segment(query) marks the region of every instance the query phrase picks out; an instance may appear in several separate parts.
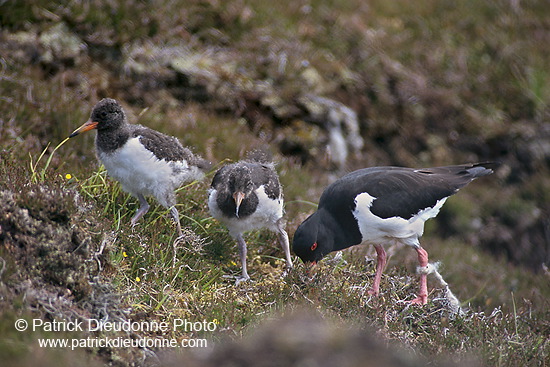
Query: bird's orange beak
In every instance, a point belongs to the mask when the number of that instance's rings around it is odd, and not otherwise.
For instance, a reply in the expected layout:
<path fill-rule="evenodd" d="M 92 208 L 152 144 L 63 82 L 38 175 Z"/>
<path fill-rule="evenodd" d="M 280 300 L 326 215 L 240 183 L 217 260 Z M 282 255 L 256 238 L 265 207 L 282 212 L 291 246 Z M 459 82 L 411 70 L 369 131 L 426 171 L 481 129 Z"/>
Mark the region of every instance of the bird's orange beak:
<path fill-rule="evenodd" d="M 242 192 L 236 192 L 233 194 L 233 198 L 236 204 L 236 216 L 239 217 L 239 208 L 241 204 L 243 199 L 245 198 L 245 194 Z"/>
<path fill-rule="evenodd" d="M 69 138 L 71 138 L 81 133 L 97 128 L 98 122 L 96 122 L 89 120 L 91 121 L 88 121 L 81 126 L 70 134 Z"/>

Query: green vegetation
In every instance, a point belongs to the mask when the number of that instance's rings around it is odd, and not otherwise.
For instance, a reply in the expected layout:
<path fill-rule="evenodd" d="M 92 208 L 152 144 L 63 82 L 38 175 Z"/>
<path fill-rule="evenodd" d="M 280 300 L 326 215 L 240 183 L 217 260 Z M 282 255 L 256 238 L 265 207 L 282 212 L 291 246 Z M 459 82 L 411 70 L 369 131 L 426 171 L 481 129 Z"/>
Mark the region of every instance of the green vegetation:
<path fill-rule="evenodd" d="M 217 332 L 171 333 L 172 338 L 206 337 L 218 346 L 208 362 L 185 350 L 180 353 L 190 366 L 230 364 L 237 352 L 263 350 L 253 343 L 272 341 L 277 355 L 292 356 L 304 340 L 285 345 L 294 324 L 307 323 L 313 332 L 328 336 L 311 341 L 318 350 L 342 350 L 342 339 L 350 345 L 376 340 L 396 354 L 411 352 L 411 365 L 427 365 L 542 366 L 550 365 L 550 248 L 548 237 L 550 222 L 550 96 L 548 6 L 540 1 L 303 1 L 283 3 L 260 1 L 24 1 L 0 1 L 0 332 L 0 357 L 10 365 L 153 365 L 161 351 L 117 348 L 45 349 L 36 345 L 39 337 L 58 338 L 61 334 L 16 332 L 14 320 L 40 318 L 47 320 L 102 318 L 124 321 L 216 320 Z M 310 278 L 301 263 L 284 278 L 284 258 L 273 234 L 263 231 L 249 233 L 249 271 L 253 281 L 236 286 L 230 276 L 240 273 L 237 250 L 225 227 L 210 217 L 206 207 L 207 189 L 216 167 L 243 157 L 248 150 L 265 146 L 273 150 L 285 192 L 289 236 L 314 209 L 323 187 L 343 172 L 373 165 L 429 166 L 499 159 L 504 165 L 494 176 L 482 178 L 449 200 L 436 220 L 429 221 L 422 242 L 466 311 L 462 316 L 450 314 L 441 286 L 429 276 L 430 302 L 424 307 L 409 307 L 399 300 L 411 299 L 416 289 L 415 252 L 398 246 L 387 250 L 391 256 L 378 299 L 366 295 L 374 274 L 374 250 L 363 246 L 346 250 L 341 260 L 327 258 Z M 129 222 L 138 205 L 96 162 L 92 133 L 66 141 L 66 137 L 86 120 L 97 99 L 108 96 L 120 100 L 131 120 L 176 136 L 215 164 L 203 182 L 193 182 L 178 190 L 178 206 L 185 237 L 178 239 L 167 211 L 156 204 L 133 229 Z M 347 163 L 341 167 L 327 152 L 329 115 L 342 105 L 355 111 L 364 147 L 356 149 L 350 145 Z M 311 361 L 315 353 L 304 347 L 299 357 Z M 283 319 L 280 331 L 265 321 Z M 260 365 L 261 356 L 249 364 L 237 359 L 236 365 Z M 332 101 L 326 105 L 315 96 Z M 88 336 L 71 333 L 68 338 Z"/>

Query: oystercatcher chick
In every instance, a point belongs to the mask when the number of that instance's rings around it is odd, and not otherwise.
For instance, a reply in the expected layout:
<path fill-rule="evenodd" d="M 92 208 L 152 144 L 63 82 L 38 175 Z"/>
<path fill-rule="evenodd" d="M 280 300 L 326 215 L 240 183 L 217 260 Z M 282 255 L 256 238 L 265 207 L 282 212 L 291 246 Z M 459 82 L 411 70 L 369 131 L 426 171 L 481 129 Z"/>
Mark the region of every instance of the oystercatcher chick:
<path fill-rule="evenodd" d="M 203 179 L 204 175 L 203 171 L 209 168 L 209 162 L 194 154 L 187 148 L 183 147 L 177 138 L 170 136 L 137 124 L 129 124 L 121 105 L 114 99 L 105 98 L 98 102 L 93 109 L 89 120 L 71 134 L 70 138 L 87 131 L 97 128 L 97 133 L 95 141 L 97 156 L 111 177 L 120 182 L 123 189 L 139 200 L 141 206 L 131 220 L 133 226 L 150 208 L 145 196 L 153 196 L 164 207 L 169 208 L 177 227 L 178 235 L 182 235 L 179 214 L 176 208 L 176 198 L 174 190 L 186 182 Z"/>
<path fill-rule="evenodd" d="M 238 277 L 236 283 L 250 279 L 247 270 L 247 246 L 242 233 L 255 229 L 266 228 L 277 233 L 279 242 L 285 253 L 287 270 L 292 269 L 288 235 L 284 228 L 283 211 L 283 191 L 273 163 L 250 160 L 244 160 L 220 168 L 214 176 L 209 193 L 208 205 L 211 215 L 227 227 L 231 236 L 235 239 L 238 245 L 242 269 L 242 275 Z"/>
<path fill-rule="evenodd" d="M 358 244 L 373 244 L 377 253 L 377 263 L 375 277 L 369 294 L 378 296 L 381 278 L 387 258 L 383 245 L 398 242 L 411 246 L 417 251 L 419 266 L 420 284 L 418 297 L 410 302 L 417 304 L 427 304 L 427 294 L 428 252 L 419 244 L 419 239 L 423 233 L 425 221 L 436 216 L 444 203 L 453 194 L 476 178 L 491 174 L 498 164 L 493 162 L 420 169 L 393 167 L 376 167 L 357 170 L 339 179 L 327 187 L 320 198 L 318 210 L 305 220 L 296 230 L 293 241 L 293 251 L 306 263 L 314 264 L 330 252 L 344 249 Z"/>

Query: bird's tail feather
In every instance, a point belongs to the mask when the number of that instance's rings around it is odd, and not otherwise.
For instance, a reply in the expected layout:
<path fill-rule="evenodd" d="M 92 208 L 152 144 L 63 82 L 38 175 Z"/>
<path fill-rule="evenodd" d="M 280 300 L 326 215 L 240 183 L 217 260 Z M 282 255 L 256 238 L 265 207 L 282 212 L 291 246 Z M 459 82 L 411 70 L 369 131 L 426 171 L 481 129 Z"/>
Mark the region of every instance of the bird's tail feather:
<path fill-rule="evenodd" d="M 499 167 L 501 163 L 495 162 L 482 162 L 484 163 L 480 163 L 474 164 L 470 167 L 465 170 L 469 173 L 469 174 L 475 178 L 484 176 L 493 173 L 495 169 Z"/>

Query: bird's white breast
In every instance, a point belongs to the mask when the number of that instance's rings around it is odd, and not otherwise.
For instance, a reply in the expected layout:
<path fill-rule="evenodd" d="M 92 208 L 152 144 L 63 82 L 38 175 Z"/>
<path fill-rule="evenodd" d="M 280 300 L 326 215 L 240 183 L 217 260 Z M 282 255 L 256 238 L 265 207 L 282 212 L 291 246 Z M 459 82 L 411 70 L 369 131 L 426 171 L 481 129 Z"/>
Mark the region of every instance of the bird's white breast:
<path fill-rule="evenodd" d="M 268 228 L 274 231 L 277 231 L 275 223 L 283 216 L 283 198 L 270 199 L 265 192 L 263 184 L 255 191 L 259 201 L 256 211 L 247 217 L 236 218 L 236 217 L 229 218 L 224 215 L 218 207 L 216 202 L 217 190 L 213 189 L 210 190 L 208 204 L 211 215 L 227 226 L 230 232 L 233 236 L 239 233 L 261 228 Z"/>
<path fill-rule="evenodd" d="M 362 193 L 355 198 L 356 207 L 353 214 L 357 222 L 364 242 L 381 244 L 397 240 L 405 244 L 412 246 L 419 246 L 418 239 L 423 233 L 425 221 L 436 216 L 447 198 L 440 199 L 434 207 L 423 209 L 409 219 L 399 217 L 381 218 L 373 214 L 370 209 L 373 202 L 376 198 L 366 193 Z"/>
<path fill-rule="evenodd" d="M 195 173 L 189 166 L 186 161 L 180 161 L 176 162 L 172 161 L 160 160 L 150 151 L 145 148 L 140 142 L 138 137 L 129 139 L 122 147 L 111 153 L 98 152 L 98 157 L 104 165 L 109 175 L 121 183 L 124 190 L 134 195 L 140 194 L 148 196 L 153 196 L 157 198 L 161 204 L 166 206 L 162 199 L 170 192 L 174 190 L 184 182 L 194 179 L 199 173 L 197 168 Z"/>

